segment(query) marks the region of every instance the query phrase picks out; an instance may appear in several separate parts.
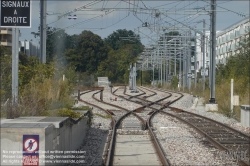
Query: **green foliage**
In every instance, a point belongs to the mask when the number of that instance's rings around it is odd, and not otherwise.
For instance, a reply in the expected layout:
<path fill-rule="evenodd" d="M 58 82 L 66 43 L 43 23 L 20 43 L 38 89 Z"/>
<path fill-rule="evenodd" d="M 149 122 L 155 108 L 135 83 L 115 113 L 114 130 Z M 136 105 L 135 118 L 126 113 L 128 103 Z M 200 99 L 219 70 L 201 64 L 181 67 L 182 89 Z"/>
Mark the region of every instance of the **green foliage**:
<path fill-rule="evenodd" d="M 21 92 L 21 94 L 23 89 L 22 87 L 29 83 L 30 83 L 31 80 L 36 78 L 37 81 L 40 82 L 44 79 L 48 78 L 52 78 L 52 77 L 54 74 L 54 67 L 53 63 L 46 64 L 42 64 L 40 63 L 38 58 L 33 56 L 29 57 L 25 56 L 27 55 L 20 54 L 22 58 L 19 63 L 19 89 Z"/>
<path fill-rule="evenodd" d="M 139 35 L 136 35 L 133 31 L 124 29 L 118 29 L 118 30 L 109 35 L 108 37 L 104 39 L 105 43 L 111 47 L 112 49 L 117 50 L 121 49 L 123 46 L 128 44 L 141 45 L 140 39 Z M 127 38 L 131 37 L 131 39 L 129 39 Z M 125 39 L 126 37 L 127 39 Z"/>
<path fill-rule="evenodd" d="M 75 107 L 70 109 L 75 110 L 87 110 L 91 111 L 93 109 L 88 106 L 82 106 L 80 107 Z"/>
<path fill-rule="evenodd" d="M 50 115 L 47 110 L 63 108 L 71 108 L 74 99 L 69 96 L 72 94 L 74 86 L 93 86 L 96 80 L 94 76 L 108 76 L 111 81 L 121 83 L 127 82 L 129 74 L 128 68 L 130 64 L 135 62 L 138 55 L 143 49 L 143 47 L 138 36 L 131 31 L 123 30 L 119 30 L 104 40 L 99 36 L 89 31 L 84 31 L 80 34 L 70 36 L 63 30 L 55 28 L 49 27 L 47 33 L 47 45 L 46 49 L 47 55 L 47 64 L 41 64 L 38 58 L 33 56 L 29 57 L 20 52 L 19 57 L 19 102 L 14 116 L 23 116 Z M 6 47 L 0 47 L 1 73 L 1 87 L 0 91 L 1 99 L 1 103 L 11 98 L 11 50 L 6 49 Z M 128 37 L 128 35 L 136 37 L 133 42 L 129 41 L 120 41 L 120 37 Z M 62 80 L 64 74 L 66 80 Z M 145 76 L 150 77 L 146 73 Z M 39 33 L 33 33 L 37 35 Z"/>
<path fill-rule="evenodd" d="M 73 98 L 70 97 L 70 87 L 67 81 L 49 79 L 45 79 L 41 82 L 39 82 L 40 78 L 35 78 L 30 81 L 30 83 L 24 86 L 22 91 L 23 92 L 19 94 L 20 100 L 19 98 L 20 115 L 35 116 L 41 115 L 46 110 L 56 109 L 66 107 L 66 108 L 70 108 L 72 106 L 73 102 Z"/>
<path fill-rule="evenodd" d="M 111 82 L 122 83 L 126 83 L 128 82 L 129 72 L 128 68 L 130 64 L 135 62 L 139 52 L 143 49 L 142 45 L 138 46 L 139 45 L 129 44 L 128 44 L 123 46 L 118 50 L 111 50 L 109 51 L 107 59 L 101 62 L 96 75 L 99 76 L 107 76 Z"/>
<path fill-rule="evenodd" d="M 247 43 L 239 47 L 239 51 L 240 52 L 235 55 L 231 56 L 227 59 L 227 63 L 225 65 L 221 64 L 217 65 L 216 72 L 216 83 L 215 92 L 216 96 L 215 97 L 218 104 L 218 108 L 219 112 L 229 117 L 231 117 L 235 118 L 239 121 L 239 108 L 235 107 L 236 109 L 233 114 L 231 114 L 230 105 L 230 97 L 231 79 L 234 79 L 234 95 L 239 95 L 240 105 L 249 104 L 249 92 L 250 70 L 250 55 L 249 48 L 250 44 L 249 37 L 245 42 Z M 208 101 L 210 97 L 210 90 L 208 87 L 208 79 L 206 82 L 206 89 L 204 93 L 202 93 L 202 85 L 198 84 L 196 89 L 192 89 L 194 93 L 204 97 L 205 101 Z"/>
<path fill-rule="evenodd" d="M 76 67 L 75 71 L 83 72 L 87 72 L 88 75 L 95 73 L 100 63 L 107 58 L 108 48 L 104 43 L 100 36 L 94 34 L 90 31 L 83 31 L 78 37 L 76 49 L 71 49 L 69 50 L 65 53 L 66 59 L 70 64 Z"/>
<path fill-rule="evenodd" d="M 230 83 L 230 79 L 234 79 L 234 93 L 240 95 L 240 96 L 244 96 L 249 95 L 249 90 L 246 90 L 246 87 L 249 87 L 249 83 L 250 77 L 249 72 L 250 74 L 250 60 L 249 49 L 245 49 L 246 52 L 241 52 L 238 54 L 234 56 L 229 57 L 227 60 L 227 64 L 225 65 L 221 65 L 217 66 L 216 74 L 216 85 L 222 85 L 220 84 Z"/>
<path fill-rule="evenodd" d="M 72 107 L 73 99 L 69 96 L 72 92 L 73 86 L 76 81 L 74 78 L 74 73 L 73 69 L 65 67 L 63 70 L 60 70 L 61 74 L 65 71 L 66 81 L 62 81 L 62 78 L 55 79 L 55 75 L 59 73 L 54 63 L 40 64 L 39 59 L 33 56 L 29 57 L 21 53 L 19 55 L 19 101 L 18 106 L 15 110 L 15 114 L 13 111 L 11 114 L 16 117 L 21 116 L 28 116 L 45 115 L 47 114 L 45 110 L 58 108 L 65 107 Z M 5 70 L 1 70 L 1 80 L 5 80 L 1 82 L 1 92 L 2 102 L 4 102 L 9 98 L 11 102 L 11 55 L 1 56 L 1 67 Z M 70 81 L 66 80 L 68 76 Z"/>
<path fill-rule="evenodd" d="M 142 71 L 142 84 L 145 85 L 150 85 L 151 84 L 152 74 L 151 76 L 152 71 L 148 70 L 149 71 Z M 139 71 L 138 70 L 137 79 L 138 77 L 137 82 L 141 84 L 141 71 Z"/>
<path fill-rule="evenodd" d="M 106 119 L 109 119 L 113 116 L 109 115 L 105 115 L 105 116 L 101 114 L 96 113 L 93 115 L 99 116 Z"/>
<path fill-rule="evenodd" d="M 61 108 L 63 109 L 56 110 L 55 113 L 56 116 L 67 117 L 74 118 L 78 118 L 82 117 L 82 114 L 75 112 L 73 110 L 65 108 Z"/>
<path fill-rule="evenodd" d="M 0 100 L 1 98 L 0 102 L 4 102 L 9 98 L 10 100 L 11 96 L 11 84 L 12 79 L 11 75 L 12 69 L 12 62 L 11 51 L 10 49 L 6 47 L 0 46 L 0 80 Z"/>
<path fill-rule="evenodd" d="M 95 79 L 93 75 L 89 75 L 85 72 L 78 72 L 77 75 L 77 82 L 79 86 L 81 85 L 86 87 L 90 87 L 95 85 Z"/>
<path fill-rule="evenodd" d="M 57 28 L 48 27 L 47 33 L 46 48 L 46 59 L 47 63 L 49 63 L 53 61 L 55 57 L 56 57 L 61 60 L 64 61 L 63 57 L 65 50 L 72 48 L 74 48 L 75 40 L 74 36 L 69 36 L 66 32 L 65 34 L 65 30 Z"/>
<path fill-rule="evenodd" d="M 164 34 L 164 36 L 160 37 L 160 41 L 164 40 L 168 41 L 174 38 L 174 37 L 171 36 L 178 36 L 181 34 L 177 31 L 171 31 L 169 32 Z"/>
<path fill-rule="evenodd" d="M 178 82 L 179 80 L 177 76 L 173 76 L 171 80 L 171 88 L 175 89 L 176 90 L 178 86 Z"/>

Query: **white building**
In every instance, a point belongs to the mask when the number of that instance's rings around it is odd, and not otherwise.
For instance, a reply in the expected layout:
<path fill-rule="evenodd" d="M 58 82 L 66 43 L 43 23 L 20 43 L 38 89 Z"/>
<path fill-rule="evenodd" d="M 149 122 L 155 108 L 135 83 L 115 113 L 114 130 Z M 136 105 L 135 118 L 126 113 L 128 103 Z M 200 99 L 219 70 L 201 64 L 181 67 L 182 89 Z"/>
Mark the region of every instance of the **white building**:
<path fill-rule="evenodd" d="M 197 70 L 195 71 L 200 72 L 198 71 L 202 68 L 203 64 L 203 54 L 202 47 L 201 38 L 200 34 L 197 34 L 196 43 L 196 68 Z M 210 45 L 210 31 L 205 31 L 205 68 L 208 68 L 210 64 L 210 51 L 211 53 L 210 48 L 211 48 Z M 216 31 L 216 34 L 218 34 L 222 31 Z"/>
<path fill-rule="evenodd" d="M 250 25 L 249 16 L 248 18 L 244 19 L 229 27 L 224 30 L 220 33 L 215 36 L 217 36 L 216 39 L 217 42 L 216 47 L 216 64 L 223 63 L 221 64 L 225 64 L 228 57 L 231 56 L 232 56 L 239 52 L 240 51 L 236 49 L 240 47 L 240 41 L 244 41 L 245 38 L 249 36 L 249 29 Z"/>
<path fill-rule="evenodd" d="M 20 51 L 27 55 L 28 56 L 35 56 L 39 58 L 40 58 L 40 47 L 34 43 L 35 42 L 24 40 L 26 41 L 21 41 L 21 46 L 19 50 Z"/>
<path fill-rule="evenodd" d="M 239 43 L 249 36 L 249 32 L 250 26 L 249 17 L 248 17 L 223 30 L 224 31 L 217 31 L 216 34 L 216 55 L 215 60 L 216 58 L 216 64 L 220 63 L 225 64 L 228 57 L 231 56 L 235 55 L 235 53 L 240 52 L 236 49 L 241 45 Z M 201 50 L 201 39 L 199 34 L 197 34 L 196 43 L 196 64 L 197 72 L 202 68 L 203 64 L 203 54 Z M 210 36 L 210 31 L 206 31 L 206 36 L 209 40 L 205 40 L 205 50 L 206 54 L 205 59 L 205 68 L 209 67 L 210 63 L 210 42 L 209 44 Z"/>
<path fill-rule="evenodd" d="M 0 27 L 0 45 L 3 46 L 12 48 L 12 34 L 13 36 L 12 28 L 6 28 Z M 20 29 L 19 31 L 19 37 L 21 36 Z M 19 45 L 20 47 L 20 42 Z"/>

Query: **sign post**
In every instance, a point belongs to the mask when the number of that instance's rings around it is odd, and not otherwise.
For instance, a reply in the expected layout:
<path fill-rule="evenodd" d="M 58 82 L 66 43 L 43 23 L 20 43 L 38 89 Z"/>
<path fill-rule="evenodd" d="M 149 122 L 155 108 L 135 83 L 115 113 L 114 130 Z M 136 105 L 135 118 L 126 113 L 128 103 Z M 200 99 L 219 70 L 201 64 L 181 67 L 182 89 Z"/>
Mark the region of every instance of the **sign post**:
<path fill-rule="evenodd" d="M 31 0 L 14 0 L 10 1 L 0 0 L 1 4 L 0 26 L 1 27 L 12 28 L 12 103 L 13 105 L 18 102 L 18 71 L 19 51 L 19 28 L 30 28 L 31 26 Z"/>

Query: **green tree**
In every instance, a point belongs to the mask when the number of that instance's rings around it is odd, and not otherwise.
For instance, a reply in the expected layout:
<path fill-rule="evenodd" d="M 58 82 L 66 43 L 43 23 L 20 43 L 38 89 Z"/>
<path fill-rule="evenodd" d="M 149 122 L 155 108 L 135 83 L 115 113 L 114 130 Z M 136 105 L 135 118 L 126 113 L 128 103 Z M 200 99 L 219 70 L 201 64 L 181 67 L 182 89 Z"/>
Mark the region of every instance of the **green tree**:
<path fill-rule="evenodd" d="M 108 48 L 104 43 L 100 36 L 94 34 L 90 31 L 83 31 L 77 38 L 77 44 L 75 49 L 70 49 L 66 51 L 65 55 L 68 62 L 70 64 L 74 66 L 76 71 L 83 72 L 87 72 L 87 74 L 95 73 L 100 63 L 107 58 L 108 50 Z"/>
<path fill-rule="evenodd" d="M 108 55 L 107 59 L 101 62 L 100 66 L 98 67 L 97 76 L 107 76 L 111 82 L 124 83 L 128 83 L 129 71 L 128 69 L 130 64 L 136 62 L 136 58 L 138 54 L 136 54 L 134 49 L 136 45 L 128 44 L 126 45 L 125 45 L 118 50 L 111 50 Z"/>
<path fill-rule="evenodd" d="M 57 60 L 63 61 L 63 62 L 65 65 L 64 56 L 63 57 L 65 50 L 70 49 L 76 48 L 76 46 L 78 35 L 73 35 L 71 36 L 66 33 L 64 29 L 57 28 L 53 27 L 48 27 L 46 33 L 47 33 L 46 40 L 46 62 L 48 63 L 52 62 L 56 59 Z M 35 38 L 40 35 L 40 27 L 38 27 L 38 31 L 37 33 L 33 32 L 30 34 L 32 34 L 36 37 Z"/>
<path fill-rule="evenodd" d="M 178 87 L 178 81 L 179 81 L 177 76 L 173 76 L 171 80 L 171 86 L 174 90 L 175 89 Z"/>
<path fill-rule="evenodd" d="M 12 61 L 11 52 L 10 48 L 5 47 L 1 46 L 0 47 L 0 82 L 0 102 L 4 102 L 9 98 L 11 98 L 11 90 L 12 80 L 11 76 L 12 66 Z"/>
<path fill-rule="evenodd" d="M 142 74 L 142 78 L 143 82 L 141 83 L 146 84 L 151 84 L 152 78 L 152 71 L 148 70 L 147 71 L 143 71 Z"/>
<path fill-rule="evenodd" d="M 119 50 L 122 47 L 127 44 L 130 44 L 141 45 L 140 39 L 139 35 L 136 35 L 133 31 L 124 29 L 118 29 L 118 30 L 109 35 L 108 37 L 104 39 L 105 43 L 106 43 L 112 48 L 115 50 Z"/>

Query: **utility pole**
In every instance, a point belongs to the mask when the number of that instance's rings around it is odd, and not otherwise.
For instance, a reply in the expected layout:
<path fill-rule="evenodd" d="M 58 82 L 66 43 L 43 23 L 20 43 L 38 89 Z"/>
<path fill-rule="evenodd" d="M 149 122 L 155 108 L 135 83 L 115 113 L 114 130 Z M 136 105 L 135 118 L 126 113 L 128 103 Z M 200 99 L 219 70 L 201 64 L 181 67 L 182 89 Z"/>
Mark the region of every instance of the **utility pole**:
<path fill-rule="evenodd" d="M 152 73 L 153 79 L 152 77 L 153 82 L 153 86 L 155 86 L 154 77 L 154 73 L 155 63 L 154 59 L 152 62 L 152 59 L 155 55 L 156 50 L 154 49 L 152 53 L 151 54 L 151 64 L 154 64 L 152 65 L 153 67 L 153 75 Z"/>
<path fill-rule="evenodd" d="M 47 5 L 47 0 L 40 0 L 40 53 L 41 61 L 42 63 L 46 63 L 46 28 L 47 30 L 46 25 L 47 27 L 46 22 Z"/>
<path fill-rule="evenodd" d="M 172 64 L 171 60 L 172 60 L 171 56 L 171 52 L 170 50 L 169 58 L 168 62 L 169 61 L 168 65 L 169 63 L 169 76 L 171 76 L 171 62 Z M 170 80 L 171 80 L 171 79 L 170 78 Z"/>
<path fill-rule="evenodd" d="M 175 48 L 174 55 L 175 53 L 174 57 L 175 55 L 174 60 L 174 76 L 176 76 L 176 38 L 175 40 L 175 46 L 174 46 Z"/>
<path fill-rule="evenodd" d="M 12 104 L 13 106 L 18 103 L 18 70 L 19 54 L 19 28 L 12 28 Z"/>
<path fill-rule="evenodd" d="M 196 62 L 197 56 L 196 58 L 197 54 L 196 53 L 197 43 L 195 38 L 195 43 L 194 57 L 194 63 L 195 61 L 194 66 L 194 72 L 195 70 L 194 75 L 194 86 L 196 89 L 197 75 L 197 70 L 196 72 L 197 68 Z M 197 32 L 195 32 L 195 37 L 197 36 Z"/>
<path fill-rule="evenodd" d="M 141 87 L 142 85 L 142 73 L 143 73 L 141 68 Z"/>
<path fill-rule="evenodd" d="M 182 72 L 181 70 L 182 66 L 181 63 L 182 65 L 181 60 L 182 62 L 181 57 L 183 56 L 182 49 L 181 51 L 179 61 L 179 86 L 181 89 L 181 81 L 183 76 L 182 75 L 183 70 Z M 182 44 L 182 40 L 183 40 L 181 37 L 180 43 Z"/>
<path fill-rule="evenodd" d="M 203 78 L 202 76 L 203 80 L 203 92 L 205 89 L 205 19 L 203 19 L 203 30 L 202 41 L 202 45 L 203 51 L 202 49 L 203 53 L 203 68 L 202 66 L 203 73 L 202 71 L 203 75 Z"/>
<path fill-rule="evenodd" d="M 160 74 L 161 81 L 161 85 L 162 87 L 162 83 L 163 73 L 162 69 L 163 67 L 162 58 L 162 54 L 160 54 L 160 72 L 161 76 Z"/>
<path fill-rule="evenodd" d="M 182 71 L 183 75 L 182 73 L 183 77 L 183 87 L 182 85 L 183 89 L 184 92 L 186 85 L 186 46 L 184 47 L 183 56 L 183 70 Z M 186 37 L 184 40 L 185 45 L 184 43 L 185 46 L 186 44 Z"/>
<path fill-rule="evenodd" d="M 215 51 L 216 47 L 216 0 L 211 0 L 211 17 L 212 15 L 211 22 L 211 32 L 212 34 L 211 39 L 212 43 L 211 48 L 212 49 L 211 56 L 210 61 L 211 59 L 211 81 L 210 96 L 209 103 L 214 104 L 216 103 L 215 96 L 215 69 L 216 61 L 215 63 L 216 49 Z"/>
<path fill-rule="evenodd" d="M 190 68 L 191 64 L 191 41 L 189 37 L 188 44 L 188 52 L 187 56 L 188 54 L 187 61 L 187 70 L 189 75 L 188 78 L 188 89 L 190 93 L 191 85 L 191 75 L 190 77 L 191 71 L 191 66 Z M 190 32 L 189 30 L 188 35 L 191 36 L 191 31 Z"/>
<path fill-rule="evenodd" d="M 165 68 L 166 72 L 166 84 L 168 84 L 168 60 L 167 58 L 165 64 L 166 62 L 166 70 Z"/>

